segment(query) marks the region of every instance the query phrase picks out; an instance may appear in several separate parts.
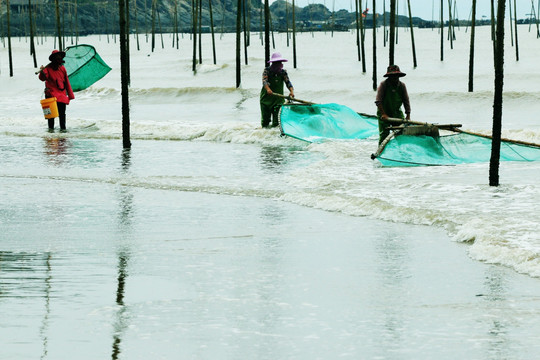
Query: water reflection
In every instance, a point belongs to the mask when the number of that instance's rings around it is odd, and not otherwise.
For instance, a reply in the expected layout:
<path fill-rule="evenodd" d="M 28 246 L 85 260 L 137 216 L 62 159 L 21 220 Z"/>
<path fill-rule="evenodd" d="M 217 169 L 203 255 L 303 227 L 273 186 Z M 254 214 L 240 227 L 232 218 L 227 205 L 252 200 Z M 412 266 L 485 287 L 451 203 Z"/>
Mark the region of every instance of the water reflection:
<path fill-rule="evenodd" d="M 128 276 L 129 250 L 130 237 L 132 228 L 133 208 L 133 194 L 130 187 L 126 186 L 121 186 L 118 191 L 119 197 L 118 201 L 119 207 L 118 213 L 119 245 L 119 250 L 117 251 L 118 263 L 116 298 L 116 304 L 118 308 L 113 326 L 114 331 L 113 334 L 112 355 L 111 356 L 113 360 L 118 360 L 121 353 L 121 348 L 122 336 L 128 325 L 127 313 L 124 301 L 126 282 Z M 121 156 L 121 161 L 120 172 L 124 175 L 129 174 L 131 163 L 131 149 L 123 149 Z"/>
<path fill-rule="evenodd" d="M 282 168 L 285 163 L 284 152 L 285 154 L 284 148 L 277 146 L 262 146 L 260 154 L 260 163 L 262 168 L 266 170 L 271 170 L 274 172 L 279 173 L 284 172 Z"/>
<path fill-rule="evenodd" d="M 486 292 L 482 297 L 486 302 L 489 310 L 497 314 L 506 305 L 508 286 L 506 283 L 505 271 L 497 266 L 488 266 L 484 284 Z M 493 357 L 503 359 L 511 357 L 510 341 L 508 331 L 510 324 L 506 321 L 507 317 L 494 316 L 489 318 L 487 333 L 488 337 L 488 345 L 487 354 L 490 354 L 489 359 Z"/>
<path fill-rule="evenodd" d="M 383 308 L 383 321 L 382 325 L 384 328 L 381 349 L 392 349 L 400 346 L 399 344 L 402 340 L 402 329 L 405 323 L 404 307 L 402 295 L 406 288 L 405 280 L 410 277 L 410 270 L 408 267 L 410 262 L 408 244 L 399 233 L 385 232 L 381 232 L 382 237 L 377 240 L 377 246 L 376 253 L 378 257 L 377 263 L 379 267 L 378 271 L 380 284 L 381 288 L 377 291 L 381 294 L 381 304 Z"/>
<path fill-rule="evenodd" d="M 121 337 L 127 327 L 126 309 L 124 303 L 125 289 L 126 279 L 128 274 L 127 270 L 129 257 L 128 253 L 124 251 L 120 251 L 118 254 L 118 273 L 117 280 L 116 303 L 119 308 L 117 312 L 115 322 L 113 325 L 114 332 L 113 336 L 112 355 L 112 360 L 117 360 L 121 352 Z"/>
<path fill-rule="evenodd" d="M 46 359 L 48 352 L 48 337 L 47 333 L 49 325 L 50 307 L 51 279 L 52 281 L 51 268 L 51 254 L 48 252 L 46 260 L 46 266 L 45 287 L 44 291 L 45 305 L 45 310 L 44 315 L 40 329 L 40 334 L 42 338 L 43 349 L 40 359 Z"/>
<path fill-rule="evenodd" d="M 66 160 L 66 156 L 68 153 L 68 151 L 72 144 L 67 138 L 63 137 L 44 137 L 45 144 L 44 148 L 46 157 L 51 163 L 55 165 L 59 165 L 63 164 Z"/>

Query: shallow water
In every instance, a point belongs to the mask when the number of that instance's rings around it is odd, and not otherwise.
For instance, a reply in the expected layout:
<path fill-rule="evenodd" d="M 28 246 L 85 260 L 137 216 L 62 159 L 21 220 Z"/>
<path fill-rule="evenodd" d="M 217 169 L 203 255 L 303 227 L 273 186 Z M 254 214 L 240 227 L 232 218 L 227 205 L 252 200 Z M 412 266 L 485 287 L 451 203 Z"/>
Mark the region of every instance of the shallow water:
<path fill-rule="evenodd" d="M 43 85 L 36 78 L 24 39 L 14 42 L 15 78 L 6 77 L 7 62 L 1 61 L 0 114 L 0 229 L 2 233 L 0 305 L 3 315 L 1 358 L 62 357 L 173 358 L 180 354 L 190 358 L 335 358 L 336 354 L 351 358 L 442 358 L 509 359 L 534 358 L 540 352 L 533 335 L 537 334 L 540 214 L 539 163 L 501 163 L 501 187 L 488 187 L 488 164 L 406 169 L 382 168 L 368 158 L 376 149 L 377 139 L 310 144 L 279 136 L 279 130 L 260 130 L 258 102 L 264 51 L 253 33 L 248 66 L 242 67 L 242 89 L 234 89 L 234 35 L 228 34 L 218 44 L 218 65 L 211 64 L 209 42 L 205 39 L 204 60 L 195 77 L 191 72 L 189 36 L 185 36 L 179 49 L 134 50 L 131 93 L 132 151 L 122 152 L 118 45 L 98 37 L 81 38 L 81 43 L 92 43 L 114 71 L 82 93 L 68 106 L 68 133 L 48 133 L 38 104 Z M 439 62 L 437 31 L 416 31 L 419 68 L 413 69 L 406 31 L 401 33 L 397 57 L 411 96 L 414 120 L 463 124 L 466 129 L 490 133 L 493 79 L 491 57 L 478 55 L 475 93 L 467 93 L 468 33 L 460 32 L 454 50 L 445 49 L 445 62 Z M 348 33 L 298 35 L 298 70 L 286 63 L 298 98 L 321 103 L 336 102 L 366 113 L 374 112 L 370 61 L 365 75 L 356 59 L 355 36 Z M 537 113 L 540 94 L 533 85 L 540 75 L 531 72 L 540 54 L 538 40 L 522 28 L 520 42 L 523 49 L 519 63 L 512 60 L 512 47 L 507 49 L 503 136 L 540 143 L 540 127 L 532 114 Z M 489 28 L 478 29 L 478 54 L 490 54 Z M 292 59 L 284 34 L 275 34 L 279 52 Z M 38 45 L 38 55 L 45 61 L 53 42 Z M 380 37 L 378 59 L 387 58 Z M 381 60 L 378 77 L 385 73 Z"/>
<path fill-rule="evenodd" d="M 465 245 L 452 244 L 440 230 L 421 226 L 397 225 L 302 207 L 281 201 L 249 196 L 214 195 L 212 188 L 196 188 L 151 185 L 151 177 L 197 183 L 200 177 L 212 177 L 213 169 L 189 165 L 192 152 L 204 155 L 197 143 L 135 141 L 131 153 L 111 149 L 109 140 L 74 140 L 65 151 L 53 153 L 49 144 L 37 138 L 11 138 L 12 147 L 27 145 L 35 154 L 34 176 L 2 176 L 2 234 L 0 306 L 3 314 L 0 329 L 2 358 L 100 358 L 127 359 L 214 358 L 303 359 L 358 358 L 417 359 L 466 357 L 472 359 L 529 359 L 540 352 L 536 337 L 540 313 L 537 280 L 494 265 L 486 265 L 467 259 Z M 147 163 L 148 149 L 163 146 L 179 160 L 174 165 Z M 211 149 L 231 152 L 231 144 L 215 144 Z M 238 155 L 251 150 L 251 145 L 234 146 Z M 94 145 L 93 160 L 83 155 L 89 148 L 88 142 Z M 215 178 L 220 182 L 229 183 L 226 177 Z"/>

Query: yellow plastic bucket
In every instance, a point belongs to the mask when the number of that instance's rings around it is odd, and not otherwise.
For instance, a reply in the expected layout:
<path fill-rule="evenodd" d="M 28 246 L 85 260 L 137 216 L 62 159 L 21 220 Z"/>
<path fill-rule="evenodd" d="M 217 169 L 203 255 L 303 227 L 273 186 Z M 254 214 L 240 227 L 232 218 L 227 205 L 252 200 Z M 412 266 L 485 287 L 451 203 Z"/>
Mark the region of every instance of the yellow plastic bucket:
<path fill-rule="evenodd" d="M 51 97 L 53 98 L 47 98 L 40 101 L 44 115 L 46 119 L 55 118 L 59 116 L 57 104 L 56 99 L 57 101 L 56 97 Z"/>

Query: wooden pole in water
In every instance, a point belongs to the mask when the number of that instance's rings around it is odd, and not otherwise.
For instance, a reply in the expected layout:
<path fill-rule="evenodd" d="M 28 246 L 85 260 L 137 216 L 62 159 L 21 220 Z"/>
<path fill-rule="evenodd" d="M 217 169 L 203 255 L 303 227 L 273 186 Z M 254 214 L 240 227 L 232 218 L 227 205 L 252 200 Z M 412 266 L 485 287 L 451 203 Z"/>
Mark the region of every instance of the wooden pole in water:
<path fill-rule="evenodd" d="M 127 46 L 126 23 L 126 11 L 125 0 L 119 0 L 119 15 L 120 37 L 120 51 L 121 71 L 122 119 L 122 123 L 123 145 L 124 149 L 131 148 L 130 135 L 130 123 L 129 100 L 129 73 L 128 69 L 129 65 L 129 55 Z"/>
<path fill-rule="evenodd" d="M 537 38 L 540 37 L 540 27 L 539 20 L 536 14 L 536 10 L 535 9 L 533 0 L 531 0 L 532 5 L 532 9 L 531 13 L 535 16 L 535 20 L 537 31 Z M 540 0 L 539 3 L 540 5 Z"/>
<path fill-rule="evenodd" d="M 390 29 L 389 50 L 389 65 L 394 65 L 394 59 L 395 39 L 395 30 L 396 22 L 395 24 L 396 6 L 396 0 L 391 0 L 390 3 Z"/>
<path fill-rule="evenodd" d="M 135 28 L 136 38 L 137 50 L 140 51 L 139 35 L 138 20 L 138 11 L 137 0 L 135 0 L 134 6 L 135 6 L 134 12 L 135 18 Z"/>
<path fill-rule="evenodd" d="M 411 38 L 412 47 L 413 61 L 414 68 L 418 67 L 417 66 L 417 60 L 416 55 L 415 44 L 413 28 L 412 14 L 411 11 L 410 0 L 407 0 L 408 4 L 409 22 L 410 26 Z"/>
<path fill-rule="evenodd" d="M 202 54 L 202 0 L 197 0 L 198 18 L 198 38 L 199 36 L 198 42 L 199 60 L 199 64 L 202 64 L 203 59 Z"/>
<path fill-rule="evenodd" d="M 126 70 L 127 74 L 127 80 L 129 86 L 131 82 L 130 65 L 130 36 L 130 5 L 129 7 L 130 0 L 125 0 L 125 35 L 124 39 L 126 48 L 127 56 L 126 60 L 127 62 Z"/>
<path fill-rule="evenodd" d="M 57 0 L 55 0 L 56 19 L 57 31 L 58 44 L 58 48 L 61 52 L 63 49 L 62 41 L 61 24 L 60 20 L 59 1 Z"/>
<path fill-rule="evenodd" d="M 374 91 L 376 91 L 378 86 L 377 81 L 377 56 L 376 52 L 377 48 L 376 43 L 376 0 L 373 0 L 373 19 L 372 24 L 373 22 L 372 29 L 373 49 L 372 54 L 373 52 L 373 64 L 372 87 Z"/>
<path fill-rule="evenodd" d="M 237 0 L 237 8 L 236 31 L 236 88 L 239 88 L 241 84 L 241 27 L 241 18 L 242 0 Z"/>
<path fill-rule="evenodd" d="M 245 65 L 248 65 L 248 53 L 247 49 L 248 45 L 247 22 L 246 18 L 247 6 L 247 0 L 243 0 L 242 5 L 242 19 L 243 29 L 244 49 L 244 59 Z"/>
<path fill-rule="evenodd" d="M 440 61 L 444 61 L 444 19 L 443 17 L 444 13 L 443 0 L 441 0 L 440 3 Z"/>
<path fill-rule="evenodd" d="M 288 47 L 290 46 L 290 42 L 289 25 L 289 4 L 288 0 L 286 0 L 285 3 L 285 7 L 286 29 L 286 46 Z M 311 10 L 310 12 L 310 17 L 311 15 Z"/>
<path fill-rule="evenodd" d="M 192 39 L 193 43 L 192 56 L 192 70 L 195 74 L 196 72 L 197 58 L 197 18 L 198 20 L 197 11 L 197 4 L 198 0 L 192 0 Z"/>
<path fill-rule="evenodd" d="M 264 63 L 266 67 L 266 65 L 270 59 L 270 19 L 269 0 L 264 0 L 264 25 L 265 33 L 264 37 L 265 57 L 265 61 Z"/>
<path fill-rule="evenodd" d="M 399 34 L 399 0 L 396 0 L 395 15 L 396 22 L 395 35 L 395 41 L 396 45 L 398 44 Z"/>
<path fill-rule="evenodd" d="M 8 48 L 9 65 L 10 73 L 10 77 L 13 77 L 13 62 L 12 55 L 11 34 L 11 30 L 10 9 L 10 4 L 9 0 L 6 0 L 7 12 L 7 28 Z"/>
<path fill-rule="evenodd" d="M 359 9 L 359 2 L 361 2 L 361 0 L 355 0 L 355 7 L 356 25 L 355 23 L 356 29 L 356 35 L 357 51 L 358 61 L 362 61 L 361 51 L 360 44 L 360 28 Z"/>
<path fill-rule="evenodd" d="M 151 15 L 151 52 L 153 52 L 155 48 L 155 40 L 156 14 L 156 1 L 158 0 L 153 0 L 152 2 Z M 193 3 L 194 0 L 192 0 Z"/>
<path fill-rule="evenodd" d="M 361 47 L 362 67 L 362 72 L 366 74 L 366 66 L 365 47 L 365 40 L 364 21 L 361 13 L 360 15 L 360 25 L 361 39 L 360 43 Z M 361 5 L 361 0 L 359 0 L 359 1 Z M 361 12 L 362 8 L 360 8 Z"/>
<path fill-rule="evenodd" d="M 497 23 L 495 54 L 495 88 L 494 95 L 493 118 L 493 125 L 492 136 L 493 136 L 491 153 L 489 175 L 489 186 L 499 186 L 499 174 L 500 154 L 501 140 L 502 118 L 503 85 L 504 81 L 504 21 L 506 0 L 498 0 Z"/>
<path fill-rule="evenodd" d="M 511 45 L 513 48 L 514 44 L 514 40 L 513 27 L 512 17 L 513 19 L 512 8 L 512 3 L 513 2 L 509 1 L 509 19 L 510 31 Z"/>
<path fill-rule="evenodd" d="M 212 40 L 213 60 L 214 65 L 217 64 L 216 50 L 215 39 L 214 23 L 213 18 L 212 4 L 212 0 L 209 0 L 209 6 L 210 22 L 211 34 Z"/>
<path fill-rule="evenodd" d="M 387 37 L 388 34 L 386 18 L 386 0 L 383 0 L 383 47 L 386 47 Z"/>
<path fill-rule="evenodd" d="M 472 0 L 472 6 L 471 29 L 470 51 L 469 58 L 469 73 L 468 88 L 468 92 L 473 92 L 474 72 L 474 58 L 475 36 L 475 29 L 476 7 L 476 0 Z"/>
<path fill-rule="evenodd" d="M 295 7 L 295 0 L 292 0 L 292 18 L 293 42 L 293 66 L 296 70 L 297 66 L 297 61 L 296 42 L 296 26 Z"/>
<path fill-rule="evenodd" d="M 31 0 L 28 0 L 29 13 L 30 29 L 30 53 L 33 57 L 34 67 L 37 68 L 37 63 L 35 46 L 34 37 L 34 31 L 32 15 L 32 7 Z"/>
<path fill-rule="evenodd" d="M 514 24 L 515 32 L 514 30 L 515 36 L 515 43 L 516 57 L 516 61 L 519 61 L 519 55 L 518 36 L 517 17 L 517 9 L 516 0 L 514 0 Z"/>
<path fill-rule="evenodd" d="M 448 36 L 450 41 L 450 48 L 453 49 L 453 34 L 452 30 L 453 26 L 452 19 L 452 10 L 451 1 L 453 0 L 448 0 L 449 14 L 448 32 Z"/>

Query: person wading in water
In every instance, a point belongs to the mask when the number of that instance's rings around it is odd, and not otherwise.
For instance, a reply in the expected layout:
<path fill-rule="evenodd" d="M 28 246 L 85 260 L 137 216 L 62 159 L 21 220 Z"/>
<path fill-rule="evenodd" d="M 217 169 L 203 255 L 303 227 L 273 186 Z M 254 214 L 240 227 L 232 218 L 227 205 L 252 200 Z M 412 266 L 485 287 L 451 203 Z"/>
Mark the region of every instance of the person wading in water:
<path fill-rule="evenodd" d="M 280 108 L 285 100 L 282 98 L 277 96 L 273 96 L 274 93 L 283 95 L 284 85 L 285 84 L 289 91 L 289 96 L 294 98 L 294 90 L 289 78 L 287 72 L 283 67 L 283 63 L 288 61 L 282 57 L 281 54 L 276 52 L 272 54 L 271 58 L 268 62 L 270 65 L 264 69 L 262 78 L 263 86 L 260 94 L 261 124 L 263 128 L 269 127 L 272 119 L 271 126 L 274 127 L 278 126 L 278 116 Z"/>
<path fill-rule="evenodd" d="M 40 66 L 39 79 L 45 82 L 45 97 L 48 98 L 56 97 L 59 115 L 59 121 L 61 130 L 66 130 L 66 107 L 73 98 L 74 100 L 74 94 L 68 78 L 67 71 L 63 65 L 64 61 L 65 53 L 54 49 L 49 57 L 50 63 L 46 66 Z M 49 131 L 54 129 L 54 117 L 48 120 Z"/>
<path fill-rule="evenodd" d="M 387 79 L 381 82 L 378 88 L 375 103 L 378 109 L 377 114 L 379 121 L 379 144 L 389 135 L 390 131 L 388 128 L 392 125 L 386 121 L 389 118 L 397 118 L 409 120 L 411 111 L 409 98 L 407 89 L 404 83 L 400 81 L 400 77 L 406 76 L 397 65 L 390 65 L 387 69 L 387 73 L 384 75 Z M 404 106 L 406 117 L 401 110 L 402 105 Z"/>

